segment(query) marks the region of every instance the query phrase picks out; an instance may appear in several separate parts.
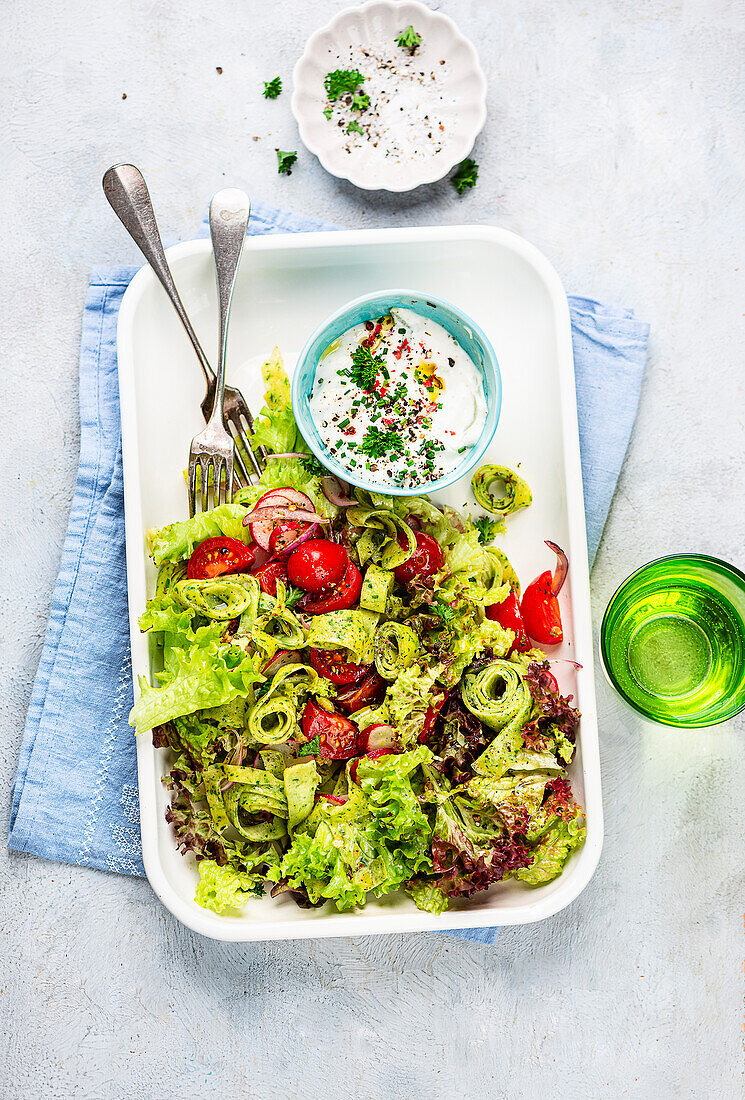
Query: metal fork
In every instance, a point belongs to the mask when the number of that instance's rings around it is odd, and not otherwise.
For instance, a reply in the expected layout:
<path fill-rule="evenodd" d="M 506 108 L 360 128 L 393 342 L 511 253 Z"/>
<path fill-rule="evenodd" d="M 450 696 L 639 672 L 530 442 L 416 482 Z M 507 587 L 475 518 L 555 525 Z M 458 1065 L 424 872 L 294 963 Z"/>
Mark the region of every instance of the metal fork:
<path fill-rule="evenodd" d="M 201 405 L 205 420 L 209 421 L 213 410 L 216 378 L 187 315 L 177 290 L 166 258 L 146 182 L 138 168 L 130 164 L 119 164 L 108 169 L 102 179 L 103 190 L 112 208 L 147 260 L 168 296 L 194 348 L 206 381 L 206 393 Z M 247 432 L 253 434 L 254 426 L 252 415 L 241 392 L 233 387 L 225 386 L 223 406 L 224 423 L 236 441 L 234 475 L 236 483 L 248 484 L 251 477 L 245 457 L 255 473 L 259 475 L 265 455 L 262 447 L 255 454 L 248 441 Z"/>
<path fill-rule="evenodd" d="M 196 509 L 197 468 L 199 472 L 202 511 L 207 511 L 210 506 L 210 488 L 212 488 L 212 508 L 231 501 L 232 497 L 234 458 L 235 447 L 232 435 L 225 428 L 222 415 L 229 317 L 236 276 L 245 238 L 250 212 L 250 202 L 247 195 L 238 189 L 229 188 L 220 191 L 212 197 L 209 212 L 209 223 L 213 249 L 218 296 L 219 316 L 219 336 L 216 381 L 213 409 L 206 428 L 193 438 L 189 454 L 188 485 L 190 514 L 194 516 Z"/>

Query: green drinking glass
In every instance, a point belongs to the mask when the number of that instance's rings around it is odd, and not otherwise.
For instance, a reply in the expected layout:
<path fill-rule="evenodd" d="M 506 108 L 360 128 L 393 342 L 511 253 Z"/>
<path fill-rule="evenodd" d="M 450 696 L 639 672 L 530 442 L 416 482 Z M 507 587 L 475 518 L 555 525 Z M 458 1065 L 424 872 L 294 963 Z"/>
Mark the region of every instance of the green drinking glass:
<path fill-rule="evenodd" d="M 636 571 L 617 589 L 606 610 L 601 627 L 600 644 L 601 657 L 607 677 L 626 702 L 647 719 L 680 728 L 707 727 L 727 720 L 745 708 L 745 574 L 718 559 L 701 555 L 674 555 L 655 560 Z"/>

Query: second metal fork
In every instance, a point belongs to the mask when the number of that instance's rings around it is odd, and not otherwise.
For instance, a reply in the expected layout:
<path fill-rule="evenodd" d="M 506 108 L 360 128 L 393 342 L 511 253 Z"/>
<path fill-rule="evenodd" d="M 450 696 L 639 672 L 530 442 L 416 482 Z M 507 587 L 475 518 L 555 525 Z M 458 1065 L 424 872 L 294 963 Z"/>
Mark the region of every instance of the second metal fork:
<path fill-rule="evenodd" d="M 223 402 L 229 317 L 236 276 L 245 238 L 250 212 L 250 201 L 244 193 L 237 189 L 224 189 L 216 194 L 210 203 L 209 222 L 213 248 L 219 307 L 219 339 L 215 391 L 212 411 L 206 428 L 192 439 L 189 459 L 188 488 L 190 514 L 194 515 L 197 510 L 197 470 L 199 474 L 201 512 L 231 501 L 232 497 L 234 458 L 234 440 L 223 424 Z"/>
<path fill-rule="evenodd" d="M 167 294 L 193 346 L 205 377 L 206 393 L 201 405 L 204 418 L 208 421 L 213 411 L 216 378 L 187 315 L 175 285 L 165 254 L 146 182 L 137 166 L 123 163 L 109 168 L 103 178 L 103 189 L 110 204 L 122 223 L 142 252 Z M 224 423 L 236 441 L 235 458 L 236 484 L 249 484 L 253 473 L 259 475 L 265 455 L 262 448 L 252 449 L 249 441 L 254 429 L 253 419 L 245 399 L 239 390 L 225 385 L 223 404 Z"/>

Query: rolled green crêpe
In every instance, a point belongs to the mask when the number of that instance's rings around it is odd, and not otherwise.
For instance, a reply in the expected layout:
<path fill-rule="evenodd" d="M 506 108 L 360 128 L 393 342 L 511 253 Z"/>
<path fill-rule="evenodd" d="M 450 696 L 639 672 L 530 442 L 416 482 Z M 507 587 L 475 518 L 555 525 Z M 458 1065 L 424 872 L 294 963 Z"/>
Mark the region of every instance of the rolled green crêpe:
<path fill-rule="evenodd" d="M 288 830 L 292 831 L 298 824 L 306 819 L 313 808 L 315 799 L 315 793 L 320 781 L 315 761 L 311 758 L 302 760 L 286 768 L 283 776 L 288 812 Z"/>
<path fill-rule="evenodd" d="M 252 605 L 252 591 L 244 583 L 231 577 L 219 577 L 196 580 L 183 580 L 178 582 L 175 587 L 177 597 L 184 606 L 210 619 L 217 621 L 228 621 L 241 616 Z"/>
<path fill-rule="evenodd" d="M 402 671 L 411 666 L 417 656 L 421 643 L 415 631 L 407 625 L 389 621 L 381 625 L 376 632 L 374 643 L 375 664 L 378 672 L 385 680 L 394 681 Z"/>
<path fill-rule="evenodd" d="M 508 515 L 532 503 L 532 493 L 526 482 L 513 471 L 507 467 L 494 464 L 485 464 L 478 468 L 471 478 L 472 489 L 477 501 L 485 510 L 497 515 Z M 494 483 L 504 483 L 504 496 L 498 496 L 491 491 Z"/>
<path fill-rule="evenodd" d="M 360 504 L 347 510 L 346 517 L 349 523 L 365 529 L 355 544 L 361 565 L 369 560 L 387 570 L 393 570 L 411 557 L 417 546 L 416 537 L 411 527 L 389 508 L 368 508 Z"/>
<path fill-rule="evenodd" d="M 532 704 L 532 696 L 518 668 L 508 660 L 498 659 L 491 662 L 475 674 L 469 673 L 465 675 L 461 689 L 464 705 L 491 730 L 499 731 L 517 719 L 523 724 L 527 720 Z"/>
<path fill-rule="evenodd" d="M 294 701 L 281 694 L 277 694 L 262 699 L 251 709 L 247 724 L 248 733 L 252 742 L 261 746 L 283 744 L 297 733 L 297 710 Z"/>

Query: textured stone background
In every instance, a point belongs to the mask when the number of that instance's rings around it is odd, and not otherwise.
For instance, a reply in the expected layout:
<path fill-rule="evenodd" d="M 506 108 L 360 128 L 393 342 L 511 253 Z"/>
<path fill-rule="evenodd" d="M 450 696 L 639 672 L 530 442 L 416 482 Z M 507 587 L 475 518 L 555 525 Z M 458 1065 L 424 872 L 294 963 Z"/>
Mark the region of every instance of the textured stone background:
<path fill-rule="evenodd" d="M 3 447 L 0 669 L 2 807 L 7 807 L 25 710 L 40 649 L 73 487 L 78 431 L 76 367 L 81 311 L 89 270 L 95 263 L 138 260 L 102 198 L 99 182 L 104 167 L 123 158 L 143 166 L 166 234 L 190 236 L 213 189 L 233 181 L 263 199 L 352 226 L 492 222 L 522 233 L 547 253 L 570 290 L 628 304 L 653 325 L 652 351 L 640 415 L 592 582 L 596 621 L 616 584 L 638 564 L 660 553 L 695 548 L 745 565 L 742 537 L 743 367 L 743 6 L 726 0 L 502 0 L 444 0 L 439 4 L 477 44 L 489 82 L 489 120 L 476 148 L 482 180 L 462 201 L 446 182 L 402 198 L 363 194 L 328 177 L 305 151 L 290 179 L 277 178 L 273 148 L 298 145 L 287 94 L 274 104 L 260 98 L 261 81 L 280 72 L 286 84 L 307 36 L 343 5 L 337 1 L 17 0 L 2 7 L 3 235 L 0 401 Z M 599 681 L 607 840 L 598 873 L 574 905 L 540 925 L 506 930 L 493 947 L 473 946 L 435 935 L 232 946 L 211 943 L 183 929 L 155 901 L 146 883 L 0 852 L 2 934 L 0 1012 L 7 1043 L 0 1094 L 9 1098 L 212 1096 L 387 1097 L 729 1097 L 743 1096 L 743 895 L 745 724 L 684 736 L 652 729 L 630 717 Z"/>

